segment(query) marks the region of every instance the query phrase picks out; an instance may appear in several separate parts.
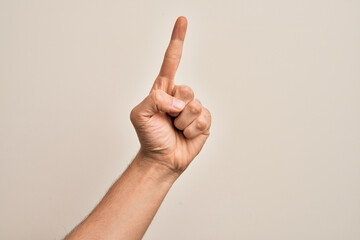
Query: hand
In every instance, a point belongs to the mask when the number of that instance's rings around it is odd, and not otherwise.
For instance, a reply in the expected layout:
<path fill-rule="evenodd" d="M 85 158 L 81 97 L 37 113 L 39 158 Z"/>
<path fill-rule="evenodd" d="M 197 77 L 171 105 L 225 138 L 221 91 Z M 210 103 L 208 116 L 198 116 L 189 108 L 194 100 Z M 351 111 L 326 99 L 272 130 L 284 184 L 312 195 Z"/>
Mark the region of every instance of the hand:
<path fill-rule="evenodd" d="M 149 95 L 131 111 L 130 118 L 136 130 L 141 146 L 139 154 L 141 154 L 143 161 L 148 161 L 166 166 L 172 171 L 182 173 L 200 151 L 210 133 L 211 117 L 209 110 L 202 106 L 198 100 L 194 99 L 194 94 L 190 87 L 178 85 L 174 85 L 174 79 L 181 57 L 187 26 L 187 19 L 184 17 L 179 17 L 175 23 L 170 42 L 164 57 L 160 72 L 154 83 Z"/>

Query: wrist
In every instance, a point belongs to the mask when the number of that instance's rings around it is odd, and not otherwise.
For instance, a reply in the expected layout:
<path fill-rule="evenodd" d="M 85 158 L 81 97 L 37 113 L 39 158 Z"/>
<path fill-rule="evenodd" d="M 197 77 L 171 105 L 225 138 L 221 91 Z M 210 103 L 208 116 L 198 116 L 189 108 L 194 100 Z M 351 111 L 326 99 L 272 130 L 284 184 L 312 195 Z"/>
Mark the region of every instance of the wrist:
<path fill-rule="evenodd" d="M 152 157 L 147 156 L 140 150 L 137 154 L 132 163 L 131 164 L 142 171 L 144 175 L 148 176 L 151 180 L 159 182 L 165 182 L 171 184 L 173 184 L 176 180 L 181 174 L 181 172 L 173 169 L 165 163 L 162 161 Z"/>

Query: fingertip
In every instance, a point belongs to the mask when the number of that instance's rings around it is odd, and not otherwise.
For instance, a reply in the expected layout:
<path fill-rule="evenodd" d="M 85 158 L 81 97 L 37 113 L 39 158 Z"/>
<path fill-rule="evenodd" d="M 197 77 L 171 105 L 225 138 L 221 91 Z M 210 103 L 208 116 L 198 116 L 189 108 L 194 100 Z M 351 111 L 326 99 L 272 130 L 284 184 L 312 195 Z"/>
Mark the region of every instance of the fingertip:
<path fill-rule="evenodd" d="M 180 16 L 177 18 L 177 22 L 178 21 L 182 24 L 187 25 L 187 21 L 188 22 L 186 17 L 184 16 Z"/>
<path fill-rule="evenodd" d="M 178 17 L 175 23 L 171 39 L 175 39 L 184 41 L 186 33 L 187 27 L 187 22 L 188 22 L 186 17 L 182 16 Z"/>

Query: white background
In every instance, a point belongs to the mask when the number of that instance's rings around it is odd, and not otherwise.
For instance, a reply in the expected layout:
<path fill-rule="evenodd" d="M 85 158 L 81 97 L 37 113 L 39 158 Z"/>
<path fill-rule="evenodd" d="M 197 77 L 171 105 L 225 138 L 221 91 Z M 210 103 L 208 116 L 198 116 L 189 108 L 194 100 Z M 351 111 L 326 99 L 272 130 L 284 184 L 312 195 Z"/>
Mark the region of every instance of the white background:
<path fill-rule="evenodd" d="M 158 72 L 176 18 L 181 15 L 188 17 L 188 30 L 182 59 L 175 83 L 189 85 L 204 105 L 211 110 L 213 118 L 211 135 L 203 150 L 172 188 L 143 239 L 245 239 L 249 240 L 360 239 L 360 2 L 355 0 L 321 1 L 250 0 L 154 1 L 9 1 L 0 0 L 0 239 L 61 239 L 91 211 L 133 158 L 140 146 L 129 119 L 130 110 L 147 95 Z"/>

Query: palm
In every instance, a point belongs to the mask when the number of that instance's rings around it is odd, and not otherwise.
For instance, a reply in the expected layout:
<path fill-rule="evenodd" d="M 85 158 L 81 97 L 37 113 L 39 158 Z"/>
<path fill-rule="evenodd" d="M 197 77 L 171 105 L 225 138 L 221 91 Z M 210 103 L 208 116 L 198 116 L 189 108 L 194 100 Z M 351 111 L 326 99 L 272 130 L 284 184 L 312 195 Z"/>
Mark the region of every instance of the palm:
<path fill-rule="evenodd" d="M 151 117 L 138 131 L 138 135 L 143 149 L 146 153 L 162 157 L 178 168 L 184 169 L 199 152 L 206 139 L 206 136 L 202 136 L 192 139 L 186 139 L 181 131 L 178 130 L 174 127 L 172 118 L 165 113 L 158 113 Z"/>

